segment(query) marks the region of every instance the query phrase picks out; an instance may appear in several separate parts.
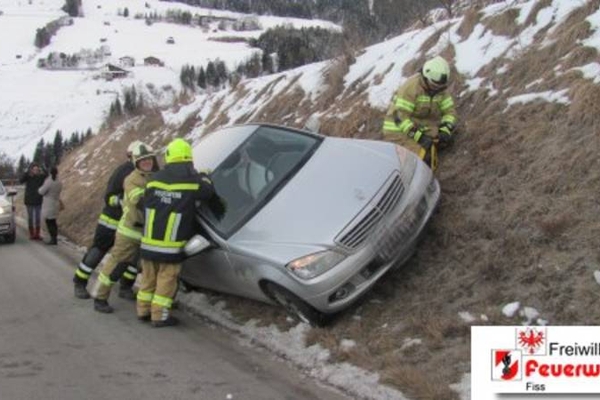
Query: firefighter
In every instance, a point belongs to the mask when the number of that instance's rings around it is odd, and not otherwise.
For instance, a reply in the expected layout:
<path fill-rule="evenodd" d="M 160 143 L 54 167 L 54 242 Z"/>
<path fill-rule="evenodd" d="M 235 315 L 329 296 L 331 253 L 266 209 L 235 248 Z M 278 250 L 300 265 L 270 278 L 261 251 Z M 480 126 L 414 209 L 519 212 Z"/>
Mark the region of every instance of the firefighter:
<path fill-rule="evenodd" d="M 140 252 L 142 272 L 142 276 L 137 298 L 137 318 L 143 321 L 151 320 L 152 327 L 162 327 L 176 325 L 178 320 L 169 314 L 177 288 L 177 284 L 182 262 L 185 258 L 184 247 L 189 239 L 197 233 L 195 214 L 200 202 L 211 201 L 216 196 L 212 182 L 205 173 L 199 173 L 194 170 L 191 145 L 183 139 L 175 139 L 167 147 L 165 155 L 166 165 L 164 169 L 153 175 L 151 181 L 147 184 L 144 199 L 145 223 Z M 224 213 L 223 208 L 218 214 Z"/>
<path fill-rule="evenodd" d="M 418 154 L 422 148 L 428 153 L 435 140 L 439 141 L 440 145 L 448 145 L 452 142 L 457 120 L 453 98 L 446 92 L 450 79 L 450 67 L 444 58 L 438 56 L 425 62 L 419 73 L 415 74 L 399 87 L 394 96 L 386 114 L 383 126 L 384 137 L 400 144 Z"/>
<path fill-rule="evenodd" d="M 123 196 L 123 183 L 126 177 L 135 169 L 131 159 L 132 150 L 140 141 L 134 141 L 128 146 L 127 155 L 128 160 L 117 167 L 109 178 L 104 197 L 104 206 L 97 223 L 92 245 L 83 258 L 75 272 L 73 279 L 75 297 L 89 300 L 90 296 L 86 288 L 89 278 L 106 254 L 113 246 L 117 227 L 122 214 L 121 203 Z M 135 298 L 132 288 L 137 272 L 135 265 L 129 265 L 122 278 L 120 284 L 119 296 L 125 298 Z"/>
<path fill-rule="evenodd" d="M 131 157 L 135 168 L 125 179 L 123 184 L 122 215 L 119 221 L 115 237 L 115 242 L 110 254 L 108 262 L 104 264 L 97 280 L 94 303 L 94 309 L 99 312 L 106 313 L 113 313 L 113 308 L 108 304 L 108 300 L 112 286 L 128 271 L 127 266 L 134 264 L 138 256 L 139 248 L 142 232 L 144 217 L 139 203 L 143 196 L 145 187 L 151 174 L 158 169 L 155 153 L 150 146 L 142 142 L 136 142 L 132 149 Z"/>

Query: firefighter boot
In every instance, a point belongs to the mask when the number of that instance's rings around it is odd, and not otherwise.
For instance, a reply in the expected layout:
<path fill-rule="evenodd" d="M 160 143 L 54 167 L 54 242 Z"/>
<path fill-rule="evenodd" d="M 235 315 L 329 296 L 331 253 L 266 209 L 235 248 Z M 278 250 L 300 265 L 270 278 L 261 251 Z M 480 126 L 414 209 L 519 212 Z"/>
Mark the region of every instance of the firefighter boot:
<path fill-rule="evenodd" d="M 178 319 L 172 316 L 168 316 L 165 320 L 155 321 L 151 321 L 152 327 L 158 328 L 172 326 L 178 325 L 179 321 Z"/>
<path fill-rule="evenodd" d="M 41 235 L 40 234 L 40 227 L 36 227 L 35 229 L 34 236 L 34 240 L 38 240 L 41 241 L 42 239 Z"/>
<path fill-rule="evenodd" d="M 29 227 L 29 240 L 35 240 L 35 234 L 34 229 L 33 227 Z"/>
<path fill-rule="evenodd" d="M 118 296 L 121 298 L 129 300 L 136 300 L 136 295 L 133 291 L 131 286 L 126 286 L 121 283 L 119 289 Z"/>
<path fill-rule="evenodd" d="M 74 294 L 76 298 L 83 299 L 88 299 L 91 297 L 89 293 L 86 288 L 86 284 L 78 281 L 77 280 L 74 284 Z"/>
<path fill-rule="evenodd" d="M 108 304 L 107 300 L 95 299 L 94 300 L 94 310 L 103 313 L 111 313 L 115 310 Z"/>

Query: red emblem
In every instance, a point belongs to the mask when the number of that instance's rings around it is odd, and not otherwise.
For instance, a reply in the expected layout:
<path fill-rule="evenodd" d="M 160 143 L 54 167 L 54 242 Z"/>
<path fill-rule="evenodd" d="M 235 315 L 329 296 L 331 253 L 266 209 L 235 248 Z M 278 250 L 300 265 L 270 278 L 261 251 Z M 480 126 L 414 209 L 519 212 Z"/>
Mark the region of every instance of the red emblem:
<path fill-rule="evenodd" d="M 531 355 L 536 353 L 540 347 L 544 344 L 545 336 L 543 331 L 538 331 L 534 328 L 530 328 L 525 331 L 518 332 L 518 344 L 524 349 Z"/>

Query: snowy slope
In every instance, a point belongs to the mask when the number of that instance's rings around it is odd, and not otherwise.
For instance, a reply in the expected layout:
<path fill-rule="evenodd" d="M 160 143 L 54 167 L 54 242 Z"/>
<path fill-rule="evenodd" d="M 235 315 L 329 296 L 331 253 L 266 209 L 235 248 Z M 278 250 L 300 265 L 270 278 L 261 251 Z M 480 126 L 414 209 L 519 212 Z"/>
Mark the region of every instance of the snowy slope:
<path fill-rule="evenodd" d="M 263 30 L 244 32 L 218 31 L 215 22 L 206 33 L 201 28 L 159 22 L 147 27 L 143 19 L 134 19 L 135 14 L 155 12 L 162 16 L 168 10 L 188 10 L 194 14 L 234 18 L 241 18 L 242 14 L 196 8 L 181 4 L 152 0 L 145 2 L 131 0 L 83 1 L 83 18 L 73 18 L 73 25 L 62 27 L 52 39 L 50 45 L 39 51 L 33 44 L 36 30 L 66 14 L 60 10 L 65 1 L 58 0 L 6 0 L 0 2 L 0 34 L 0 85 L 3 89 L 0 95 L 0 150 L 16 158 L 22 153 L 30 158 L 39 139 L 52 140 L 58 129 L 68 136 L 74 131 L 82 132 L 90 128 L 95 132 L 100 128 L 110 105 L 122 88 L 134 85 L 148 96 L 147 100 L 163 105 L 169 104 L 180 89 L 179 76 L 181 65 L 188 64 L 196 66 L 205 65 L 210 60 L 221 59 L 231 69 L 257 51 L 242 43 L 226 43 L 208 40 L 221 36 L 258 37 L 266 28 L 287 24 L 298 27 L 317 26 L 332 29 L 340 28 L 328 22 L 274 17 L 258 17 Z M 85 49 L 93 51 L 104 45 L 108 46 L 111 54 L 102 63 L 90 66 L 91 70 L 73 71 L 48 71 L 37 68 L 37 61 L 52 52 L 73 54 Z M 133 73 L 129 78 L 109 82 L 94 78 L 99 74 L 96 70 L 108 62 L 116 64 L 124 55 L 135 58 L 136 66 L 130 69 Z M 143 67 L 143 58 L 153 56 L 165 61 L 165 68 Z M 153 96 L 145 89 L 147 83 L 157 88 L 167 88 L 166 92 Z M 175 38 L 175 44 L 166 44 L 167 37 Z M 119 16 L 126 7 L 130 17 Z"/>

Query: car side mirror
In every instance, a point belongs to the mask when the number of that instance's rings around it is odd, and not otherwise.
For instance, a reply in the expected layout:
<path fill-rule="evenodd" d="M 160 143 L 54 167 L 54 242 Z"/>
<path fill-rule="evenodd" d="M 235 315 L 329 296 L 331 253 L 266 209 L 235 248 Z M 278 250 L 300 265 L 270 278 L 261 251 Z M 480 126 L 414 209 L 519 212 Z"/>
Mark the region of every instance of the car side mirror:
<path fill-rule="evenodd" d="M 7 191 L 7 196 L 9 197 L 13 197 L 17 195 L 17 192 L 15 191 L 9 191 L 8 193 Z"/>
<path fill-rule="evenodd" d="M 190 238 L 184 247 L 185 254 L 189 257 L 196 255 L 205 250 L 212 247 L 212 243 L 203 236 L 196 233 L 191 239 Z"/>

